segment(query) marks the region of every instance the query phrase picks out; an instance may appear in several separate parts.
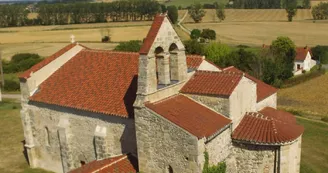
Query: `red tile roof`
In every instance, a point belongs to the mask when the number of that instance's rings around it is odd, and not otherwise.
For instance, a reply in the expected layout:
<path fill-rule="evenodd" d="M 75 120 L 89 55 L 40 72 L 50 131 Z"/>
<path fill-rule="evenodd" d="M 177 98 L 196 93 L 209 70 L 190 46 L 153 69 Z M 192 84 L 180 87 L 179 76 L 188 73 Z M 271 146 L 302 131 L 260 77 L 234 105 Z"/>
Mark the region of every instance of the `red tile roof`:
<path fill-rule="evenodd" d="M 196 94 L 217 95 L 226 96 L 230 96 L 241 79 L 242 79 L 243 75 L 242 73 L 228 72 L 222 72 L 202 71 L 197 71 L 192 77 L 183 87 L 180 91 L 180 92 L 185 93 Z"/>
<path fill-rule="evenodd" d="M 245 76 L 256 83 L 257 83 L 257 102 L 259 102 L 272 95 L 273 94 L 275 94 L 278 90 L 270 85 L 269 85 L 258 79 L 246 73 L 245 72 Z M 223 71 L 225 71 L 238 72 L 243 73 L 242 71 L 233 66 L 229 66 L 231 67 L 224 68 Z"/>
<path fill-rule="evenodd" d="M 297 48 L 296 49 L 296 55 L 295 60 L 303 61 L 305 60 L 308 53 L 309 51 L 312 57 L 312 55 L 311 50 L 307 47 L 299 47 Z"/>
<path fill-rule="evenodd" d="M 152 45 L 155 40 L 156 37 L 163 22 L 166 16 L 167 15 L 161 14 L 157 14 L 159 15 L 156 15 L 153 22 L 151 27 L 143 44 L 139 52 L 141 54 L 148 54 L 150 49 Z"/>
<path fill-rule="evenodd" d="M 62 55 L 77 45 L 75 42 L 74 44 L 70 44 L 60 50 L 54 54 L 49 57 L 45 59 L 39 63 L 31 67 L 31 68 L 19 75 L 19 78 L 24 79 L 25 79 L 29 78 L 31 73 L 39 70 Z M 82 45 L 79 46 L 81 46 L 88 49 L 88 48 Z"/>
<path fill-rule="evenodd" d="M 194 69 L 198 69 L 198 68 L 204 60 L 202 56 L 198 55 L 187 55 L 187 67 L 190 68 Z"/>
<path fill-rule="evenodd" d="M 96 160 L 86 164 L 81 167 L 71 171 L 68 173 L 137 173 L 138 169 L 138 165 L 137 160 L 134 156 L 130 155 L 123 155 L 119 156 L 102 160 Z"/>
<path fill-rule="evenodd" d="M 211 110 L 184 96 L 180 95 L 178 95 L 153 103 L 147 103 L 146 106 L 147 107 L 163 117 L 194 135 L 200 139 L 204 137 L 209 137 L 231 123 L 231 120 Z"/>
<path fill-rule="evenodd" d="M 29 99 L 33 101 L 73 108 L 100 113 L 126 117 L 133 116 L 133 103 L 136 97 L 138 68 L 138 60 L 139 54 L 137 53 L 116 52 L 107 51 L 83 50 L 71 59 L 54 73 L 39 86 L 39 90 Z"/>
<path fill-rule="evenodd" d="M 298 138 L 304 132 L 304 128 L 296 123 L 296 119 L 292 114 L 282 111 L 278 110 L 268 107 L 267 107 L 262 110 L 258 112 L 251 112 L 246 114 L 238 126 L 234 131 L 232 137 L 234 140 L 239 141 L 252 143 L 259 144 L 281 144 L 290 142 Z"/>

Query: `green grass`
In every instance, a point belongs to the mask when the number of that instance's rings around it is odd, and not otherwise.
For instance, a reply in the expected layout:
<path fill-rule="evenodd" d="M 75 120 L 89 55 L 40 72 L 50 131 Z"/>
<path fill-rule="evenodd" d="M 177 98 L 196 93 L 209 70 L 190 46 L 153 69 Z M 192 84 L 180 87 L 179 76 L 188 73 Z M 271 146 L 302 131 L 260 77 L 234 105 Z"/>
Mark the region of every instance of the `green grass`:
<path fill-rule="evenodd" d="M 20 103 L 14 100 L 4 99 L 0 104 L 0 172 L 3 173 L 51 173 L 40 169 L 31 169 L 28 165 L 23 153 L 23 145 L 22 141 L 24 140 L 22 127 L 22 123 L 20 117 L 19 110 L 20 112 Z"/>
<path fill-rule="evenodd" d="M 328 124 L 316 121 L 313 121 L 302 118 L 297 118 L 298 123 L 304 126 L 305 130 L 304 134 L 303 135 L 302 145 L 301 168 L 301 173 L 326 173 L 328 169 L 328 150 L 327 146 L 328 142 Z"/>
<path fill-rule="evenodd" d="M 213 4 L 215 2 L 224 3 L 222 4 L 227 4 L 228 2 L 228 0 L 172 0 L 169 2 L 165 2 L 164 4 L 168 6 L 171 5 L 175 5 L 177 7 L 181 6 L 182 7 L 187 7 L 194 3 L 209 4 Z"/>

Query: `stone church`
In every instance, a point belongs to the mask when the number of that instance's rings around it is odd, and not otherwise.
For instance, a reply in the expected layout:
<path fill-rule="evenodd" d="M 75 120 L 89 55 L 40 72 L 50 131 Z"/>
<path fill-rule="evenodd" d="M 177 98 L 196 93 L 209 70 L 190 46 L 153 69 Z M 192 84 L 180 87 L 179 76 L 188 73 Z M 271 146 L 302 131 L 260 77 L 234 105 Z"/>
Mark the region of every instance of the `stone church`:
<path fill-rule="evenodd" d="M 300 169 L 301 138 L 304 129 L 296 123 L 296 119 L 292 114 L 276 109 L 276 89 L 234 67 L 220 68 L 198 55 L 186 55 L 184 46 L 165 13 L 156 16 L 139 53 L 98 50 L 91 49 L 75 42 L 67 46 L 20 75 L 22 98 L 21 120 L 24 128 L 25 146 L 30 166 L 61 173 L 113 172 L 128 173 L 136 172 L 151 173 L 201 173 L 205 161 L 204 152 L 208 152 L 210 166 L 225 161 L 229 173 L 297 173 Z"/>

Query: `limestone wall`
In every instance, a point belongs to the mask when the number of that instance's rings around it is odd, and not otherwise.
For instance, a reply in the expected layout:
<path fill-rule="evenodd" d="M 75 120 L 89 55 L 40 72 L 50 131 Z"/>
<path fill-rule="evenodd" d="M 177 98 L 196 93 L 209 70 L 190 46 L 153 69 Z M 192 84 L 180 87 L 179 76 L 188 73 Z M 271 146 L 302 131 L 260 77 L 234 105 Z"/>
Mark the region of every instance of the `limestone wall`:
<path fill-rule="evenodd" d="M 229 117 L 229 111 L 230 107 L 229 100 L 228 98 L 222 98 L 215 96 L 196 95 L 191 94 L 187 94 L 185 95 L 202 104 L 203 104 L 217 112 L 225 116 Z"/>
<path fill-rule="evenodd" d="M 164 173 L 168 172 L 168 168 L 171 167 L 175 173 L 199 173 L 200 171 L 197 164 L 198 154 L 198 140 L 196 137 L 157 114 L 146 108 L 139 109 L 135 109 L 135 121 L 138 151 L 139 167 L 139 172 L 152 173 Z"/>
<path fill-rule="evenodd" d="M 105 141 L 99 141 L 108 148 L 106 156 L 122 154 L 130 152 L 136 154 L 136 144 L 134 123 L 133 119 L 128 119 L 106 115 L 72 109 L 37 103 L 32 104 L 27 106 L 29 116 L 31 120 L 31 126 L 36 157 L 34 157 L 35 167 L 39 167 L 56 172 L 61 172 L 63 171 L 61 155 L 63 156 L 63 164 L 64 168 L 69 170 L 81 166 L 81 161 L 88 162 L 95 160 L 97 158 L 96 151 L 96 145 L 99 140 L 95 140 L 95 136 L 98 132 L 95 130 L 100 127 L 102 132 L 105 128 Z"/>
<path fill-rule="evenodd" d="M 281 146 L 280 163 L 281 161 L 281 172 L 286 173 L 299 173 L 300 171 L 301 150 L 301 143 L 302 137 L 299 137 L 296 141 L 291 144 L 285 145 L 286 146 Z"/>
<path fill-rule="evenodd" d="M 230 106 L 229 104 L 230 110 L 230 119 L 232 119 L 233 125 L 233 130 L 236 128 L 246 112 L 251 112 L 256 111 L 256 97 L 257 99 L 256 90 L 256 85 L 257 84 L 245 77 L 243 77 L 229 98 Z"/>
<path fill-rule="evenodd" d="M 228 163 L 227 161 L 227 173 L 234 173 L 237 169 L 239 173 L 274 173 L 275 161 L 275 154 L 278 148 L 277 147 L 267 146 L 260 146 L 247 144 L 243 144 L 233 143 L 233 156 L 234 162 L 229 161 Z"/>
<path fill-rule="evenodd" d="M 277 95 L 276 93 L 272 95 L 257 103 L 256 108 L 257 112 L 258 111 L 264 108 L 265 107 L 271 107 L 276 109 L 277 107 Z"/>
<path fill-rule="evenodd" d="M 224 161 L 229 155 L 231 152 L 232 147 L 231 144 L 231 130 L 232 129 L 228 128 L 225 130 L 213 139 L 208 142 L 205 144 L 206 150 L 209 154 L 209 161 L 210 165 L 215 165 L 220 162 Z"/>

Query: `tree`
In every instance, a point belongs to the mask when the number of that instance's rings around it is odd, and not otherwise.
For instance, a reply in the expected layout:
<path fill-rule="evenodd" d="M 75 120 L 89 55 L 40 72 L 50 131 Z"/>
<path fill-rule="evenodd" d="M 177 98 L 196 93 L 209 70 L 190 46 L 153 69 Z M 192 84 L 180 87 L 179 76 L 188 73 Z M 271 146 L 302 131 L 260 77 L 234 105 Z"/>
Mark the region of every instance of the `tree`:
<path fill-rule="evenodd" d="M 328 19 L 328 3 L 323 3 L 321 2 L 320 4 L 312 8 L 312 15 L 314 20 L 321 20 Z"/>
<path fill-rule="evenodd" d="M 167 7 L 168 15 L 169 18 L 173 24 L 177 24 L 176 23 L 178 19 L 178 10 L 176 6 L 172 5 L 173 6 L 169 6 Z"/>
<path fill-rule="evenodd" d="M 215 30 L 207 29 L 203 29 L 202 34 L 201 32 L 201 37 L 205 39 L 214 40 L 216 39 L 216 34 Z"/>
<path fill-rule="evenodd" d="M 201 31 L 198 29 L 193 29 L 191 32 L 190 38 L 196 40 L 198 40 L 199 39 L 201 35 Z"/>
<path fill-rule="evenodd" d="M 287 16 L 289 22 L 292 22 L 293 18 L 296 14 L 297 10 L 296 8 L 290 7 L 291 8 L 286 8 Z"/>
<path fill-rule="evenodd" d="M 225 20 L 225 16 L 226 18 L 225 13 L 224 5 L 220 4 L 221 5 L 217 5 L 216 8 L 216 14 L 220 21 L 220 22 L 224 20 Z"/>
<path fill-rule="evenodd" d="M 189 14 L 196 23 L 197 23 L 201 22 L 203 17 L 204 17 L 206 13 L 203 9 L 202 5 L 199 3 L 193 3 L 195 4 L 191 5 L 188 11 Z"/>
<path fill-rule="evenodd" d="M 140 48 L 141 48 L 141 44 L 142 42 L 138 40 L 133 40 L 126 42 L 122 42 L 118 45 L 116 46 L 114 50 L 118 51 L 129 52 L 139 52 Z"/>
<path fill-rule="evenodd" d="M 203 55 L 204 53 L 204 45 L 199 43 L 197 40 L 189 40 L 184 42 L 185 48 L 187 54 L 194 54 Z"/>
<path fill-rule="evenodd" d="M 223 44 L 216 42 L 211 42 L 206 46 L 204 50 L 204 54 L 205 54 L 207 59 L 216 64 L 220 66 L 225 66 L 225 65 L 227 61 L 228 55 L 229 55 L 231 51 L 230 47 L 224 44 Z"/>
<path fill-rule="evenodd" d="M 310 0 L 303 0 L 303 8 L 310 9 L 311 7 Z"/>
<path fill-rule="evenodd" d="M 323 46 L 317 45 L 319 46 L 316 46 L 311 49 L 314 59 L 320 61 L 321 64 L 328 64 L 328 46 Z"/>

